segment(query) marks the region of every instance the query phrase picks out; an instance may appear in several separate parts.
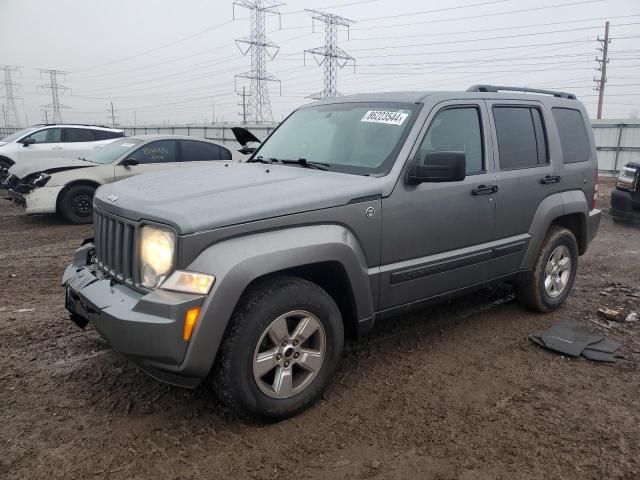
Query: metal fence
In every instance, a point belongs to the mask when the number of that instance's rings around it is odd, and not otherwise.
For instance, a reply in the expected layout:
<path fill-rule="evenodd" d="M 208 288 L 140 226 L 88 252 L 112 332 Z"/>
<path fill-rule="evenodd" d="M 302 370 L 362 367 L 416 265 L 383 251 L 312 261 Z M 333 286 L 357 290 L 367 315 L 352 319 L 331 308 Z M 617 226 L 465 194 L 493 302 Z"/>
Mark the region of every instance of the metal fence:
<path fill-rule="evenodd" d="M 617 174 L 622 167 L 630 161 L 640 162 L 640 120 L 592 120 L 593 131 L 597 149 L 599 171 L 604 174 Z M 232 125 L 214 125 L 210 126 L 198 125 L 192 126 L 158 126 L 136 127 L 123 127 L 127 136 L 146 134 L 171 134 L 191 136 L 210 139 L 232 147 L 237 147 L 238 145 L 231 130 Z M 264 139 L 272 132 L 276 125 L 246 125 L 244 126 L 260 139 Z M 0 139 L 18 130 L 19 129 L 9 127 L 0 127 Z"/>
<path fill-rule="evenodd" d="M 640 120 L 593 120 L 592 125 L 598 156 L 598 168 L 601 173 L 608 174 L 616 174 L 630 161 L 640 162 Z"/>

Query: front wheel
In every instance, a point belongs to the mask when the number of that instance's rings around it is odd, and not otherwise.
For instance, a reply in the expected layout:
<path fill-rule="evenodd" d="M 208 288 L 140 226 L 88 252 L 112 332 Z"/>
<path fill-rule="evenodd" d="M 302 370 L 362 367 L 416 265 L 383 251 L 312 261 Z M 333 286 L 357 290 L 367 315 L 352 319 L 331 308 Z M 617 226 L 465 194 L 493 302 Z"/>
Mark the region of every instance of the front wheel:
<path fill-rule="evenodd" d="M 64 218 L 71 223 L 76 224 L 82 224 L 91 223 L 93 218 L 93 198 L 96 189 L 88 185 L 76 185 L 63 192 L 59 205 L 59 211 Z"/>
<path fill-rule="evenodd" d="M 575 279 L 578 263 L 578 247 L 575 237 L 571 231 L 565 228 L 554 226 L 549 231 L 544 241 L 533 269 L 524 282 L 516 288 L 516 294 L 521 303 L 533 310 L 545 313 L 555 310 L 565 301 L 571 290 Z"/>
<path fill-rule="evenodd" d="M 341 360 L 344 340 L 344 330 L 340 311 L 331 297 L 318 285 L 299 278 L 280 276 L 260 282 L 244 295 L 231 320 L 232 324 L 223 345 L 215 374 L 216 388 L 223 401 L 238 413 L 269 420 L 277 420 L 292 416 L 304 410 L 320 397 L 332 380 Z"/>

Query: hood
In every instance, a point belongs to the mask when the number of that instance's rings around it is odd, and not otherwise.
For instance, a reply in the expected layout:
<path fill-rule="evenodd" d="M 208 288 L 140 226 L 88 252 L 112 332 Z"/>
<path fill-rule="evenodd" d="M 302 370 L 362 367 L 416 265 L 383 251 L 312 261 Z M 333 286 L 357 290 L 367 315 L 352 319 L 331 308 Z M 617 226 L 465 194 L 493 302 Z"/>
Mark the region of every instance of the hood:
<path fill-rule="evenodd" d="M 357 198 L 381 194 L 383 178 L 369 177 L 288 166 L 251 163 L 229 163 L 176 169 L 137 176 L 100 187 L 95 196 L 95 203 L 98 208 L 135 221 L 146 219 L 172 225 L 182 234 L 190 233 L 280 216 L 344 205 Z"/>
<path fill-rule="evenodd" d="M 232 127 L 231 130 L 239 144 L 244 147 L 251 143 L 261 143 L 261 141 L 247 129 L 242 127 Z"/>
<path fill-rule="evenodd" d="M 29 160 L 18 162 L 10 168 L 9 172 L 19 178 L 23 178 L 31 174 L 40 172 L 53 173 L 61 171 L 82 168 L 93 167 L 97 165 L 93 163 L 77 159 L 59 158 L 48 158 L 42 159 Z"/>

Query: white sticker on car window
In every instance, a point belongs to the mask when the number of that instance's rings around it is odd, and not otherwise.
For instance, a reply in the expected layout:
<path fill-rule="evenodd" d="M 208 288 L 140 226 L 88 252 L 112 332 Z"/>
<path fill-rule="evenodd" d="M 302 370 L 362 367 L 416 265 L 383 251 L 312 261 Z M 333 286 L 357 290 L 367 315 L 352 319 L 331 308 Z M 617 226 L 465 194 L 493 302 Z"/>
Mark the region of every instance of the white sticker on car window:
<path fill-rule="evenodd" d="M 126 143 L 124 144 L 119 145 L 122 147 L 131 147 L 135 145 L 136 144 L 130 143 Z"/>
<path fill-rule="evenodd" d="M 408 117 L 409 113 L 405 111 L 382 111 L 376 110 L 374 111 L 369 111 L 363 116 L 361 120 L 362 122 L 379 123 L 393 125 L 402 125 L 405 120 Z"/>

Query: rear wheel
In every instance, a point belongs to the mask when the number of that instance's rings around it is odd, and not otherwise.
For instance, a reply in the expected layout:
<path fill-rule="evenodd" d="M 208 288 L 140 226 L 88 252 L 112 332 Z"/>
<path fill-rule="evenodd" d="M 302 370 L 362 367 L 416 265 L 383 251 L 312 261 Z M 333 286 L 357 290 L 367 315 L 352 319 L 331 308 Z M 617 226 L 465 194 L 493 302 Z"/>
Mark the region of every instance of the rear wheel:
<path fill-rule="evenodd" d="M 78 224 L 82 224 L 91 223 L 93 218 L 93 197 L 96 189 L 88 185 L 78 185 L 70 188 L 64 192 L 59 204 L 59 211 L 64 218 L 71 223 Z"/>
<path fill-rule="evenodd" d="M 544 241 L 533 269 L 524 282 L 516 288 L 516 294 L 521 303 L 533 310 L 541 312 L 549 312 L 555 310 L 565 301 L 571 290 L 574 282 L 578 263 L 578 247 L 575 237 L 571 231 L 565 228 L 554 226 L 549 231 Z"/>
<path fill-rule="evenodd" d="M 276 420 L 292 416 L 304 410 L 320 397 L 330 383 L 340 363 L 343 348 L 344 332 L 340 311 L 331 297 L 318 285 L 299 278 L 280 276 L 259 283 L 244 296 L 232 318 L 232 324 L 223 345 L 214 377 L 217 391 L 225 403 L 240 414 L 271 420 Z"/>

